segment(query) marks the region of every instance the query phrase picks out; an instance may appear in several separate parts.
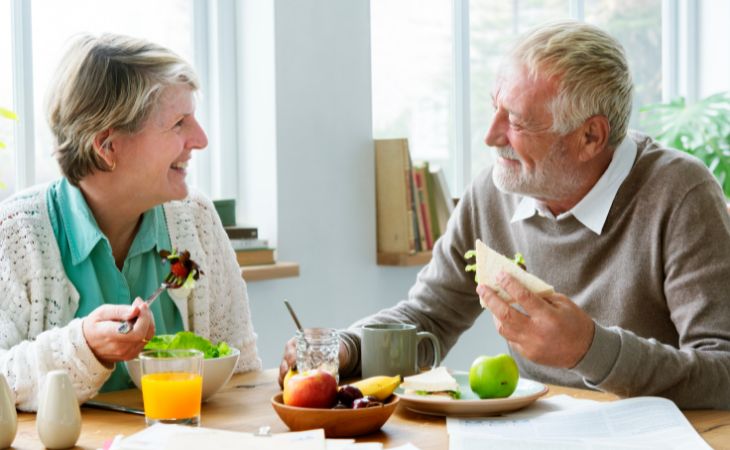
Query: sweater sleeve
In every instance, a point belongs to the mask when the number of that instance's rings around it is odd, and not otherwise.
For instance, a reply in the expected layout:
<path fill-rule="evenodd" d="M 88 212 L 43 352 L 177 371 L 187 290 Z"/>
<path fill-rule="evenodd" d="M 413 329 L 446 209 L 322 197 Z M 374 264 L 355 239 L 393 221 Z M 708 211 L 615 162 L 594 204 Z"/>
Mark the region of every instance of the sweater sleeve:
<path fill-rule="evenodd" d="M 655 395 L 669 398 L 682 408 L 730 408 L 730 294 L 730 219 L 725 208 L 725 199 L 714 179 L 695 186 L 678 203 L 668 220 L 663 236 L 659 236 L 664 257 L 664 289 L 668 311 L 678 333 L 678 347 L 638 336 L 630 331 L 616 327 L 597 327 L 593 343 L 584 359 L 573 369 L 583 376 L 587 385 L 624 396 Z"/>
<path fill-rule="evenodd" d="M 64 327 L 47 330 L 40 334 L 33 340 L 23 339 L 14 322 L 3 312 L 0 312 L 0 328 L 5 331 L 3 338 L 4 342 L 0 343 L 0 373 L 5 376 L 14 395 L 17 408 L 24 411 L 36 411 L 39 392 L 46 374 L 53 370 L 63 370 L 67 372 L 74 386 L 77 398 L 81 403 L 94 396 L 111 374 L 112 370 L 105 368 L 96 358 L 87 344 L 83 335 L 81 319 L 75 319 Z"/>
<path fill-rule="evenodd" d="M 354 376 L 360 372 L 360 349 L 361 329 L 363 325 L 375 323 L 408 323 L 416 325 L 418 331 L 429 331 L 436 336 L 441 345 L 442 359 L 454 345 L 461 334 L 473 325 L 482 310 L 477 295 L 473 272 L 467 273 L 465 267 L 467 263 L 463 254 L 474 246 L 476 222 L 473 216 L 474 207 L 472 195 L 468 190 L 457 206 L 448 223 L 445 234 L 435 243 L 430 262 L 419 272 L 416 282 L 408 293 L 408 299 L 399 302 L 396 306 L 382 310 L 375 314 L 352 324 L 347 330 L 341 331 L 341 339 L 348 351 L 348 362 L 340 370 L 341 376 Z M 434 357 L 432 347 L 428 345 L 420 345 L 418 355 L 419 366 L 431 365 Z"/>

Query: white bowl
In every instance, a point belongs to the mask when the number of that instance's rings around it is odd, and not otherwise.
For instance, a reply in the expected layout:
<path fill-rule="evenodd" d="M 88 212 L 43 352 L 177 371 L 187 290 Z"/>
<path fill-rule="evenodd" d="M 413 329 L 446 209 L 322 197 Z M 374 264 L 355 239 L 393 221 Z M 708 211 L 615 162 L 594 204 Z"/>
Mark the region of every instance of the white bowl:
<path fill-rule="evenodd" d="M 203 375 L 202 400 L 205 401 L 212 396 L 226 384 L 231 377 L 234 371 L 240 352 L 237 348 L 231 348 L 231 354 L 223 357 L 208 359 L 203 359 Z M 125 362 L 128 371 L 130 376 L 137 388 L 141 389 L 141 369 L 140 360 L 137 358 Z"/>

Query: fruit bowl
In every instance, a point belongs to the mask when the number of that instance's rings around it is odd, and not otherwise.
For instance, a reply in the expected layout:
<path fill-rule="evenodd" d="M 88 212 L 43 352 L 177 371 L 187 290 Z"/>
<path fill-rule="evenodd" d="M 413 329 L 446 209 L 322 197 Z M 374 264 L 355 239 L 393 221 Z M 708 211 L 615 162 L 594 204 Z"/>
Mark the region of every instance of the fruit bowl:
<path fill-rule="evenodd" d="M 203 374 L 202 401 L 206 401 L 225 385 L 233 374 L 240 352 L 237 348 L 231 348 L 231 354 L 217 358 L 203 359 Z M 137 387 L 141 390 L 141 369 L 140 360 L 137 358 L 125 362 L 127 369 L 132 380 Z"/>
<path fill-rule="evenodd" d="M 340 438 L 357 436 L 376 432 L 383 426 L 397 407 L 399 400 L 397 395 L 392 395 L 380 406 L 357 409 L 331 409 L 309 408 L 290 406 L 283 403 L 283 394 L 279 393 L 271 398 L 271 404 L 278 415 L 291 431 L 300 431 L 320 428 L 324 428 L 325 436 L 329 438 Z"/>

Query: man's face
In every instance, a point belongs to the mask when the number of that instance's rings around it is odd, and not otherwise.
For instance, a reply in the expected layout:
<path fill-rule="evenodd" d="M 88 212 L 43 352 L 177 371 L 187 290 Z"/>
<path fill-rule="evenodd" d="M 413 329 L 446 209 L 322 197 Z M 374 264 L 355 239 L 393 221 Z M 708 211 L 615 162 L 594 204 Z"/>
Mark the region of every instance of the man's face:
<path fill-rule="evenodd" d="M 539 77 L 531 79 L 523 68 L 507 66 L 500 71 L 492 96 L 495 113 L 492 123 L 485 139 L 487 145 L 495 148 L 499 156 L 493 170 L 493 181 L 500 190 L 532 197 L 543 200 L 560 199 L 574 194 L 581 184 L 577 153 L 571 143 L 575 141 L 571 133 L 562 136 L 552 131 L 553 118 L 549 108 L 550 101 L 556 96 L 558 86 L 556 80 Z"/>

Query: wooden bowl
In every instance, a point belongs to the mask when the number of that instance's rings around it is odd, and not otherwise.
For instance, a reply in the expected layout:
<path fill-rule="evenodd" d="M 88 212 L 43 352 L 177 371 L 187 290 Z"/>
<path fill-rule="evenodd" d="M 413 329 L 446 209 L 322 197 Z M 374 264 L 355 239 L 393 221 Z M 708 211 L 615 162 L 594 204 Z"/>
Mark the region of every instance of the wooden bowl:
<path fill-rule="evenodd" d="M 375 432 L 381 428 L 395 410 L 399 401 L 398 395 L 393 395 L 381 406 L 358 409 L 327 409 L 298 407 L 285 405 L 282 398 L 284 394 L 280 393 L 272 397 L 271 404 L 278 415 L 291 431 L 300 431 L 320 428 L 324 428 L 325 436 L 329 438 L 338 438 L 358 436 Z"/>

